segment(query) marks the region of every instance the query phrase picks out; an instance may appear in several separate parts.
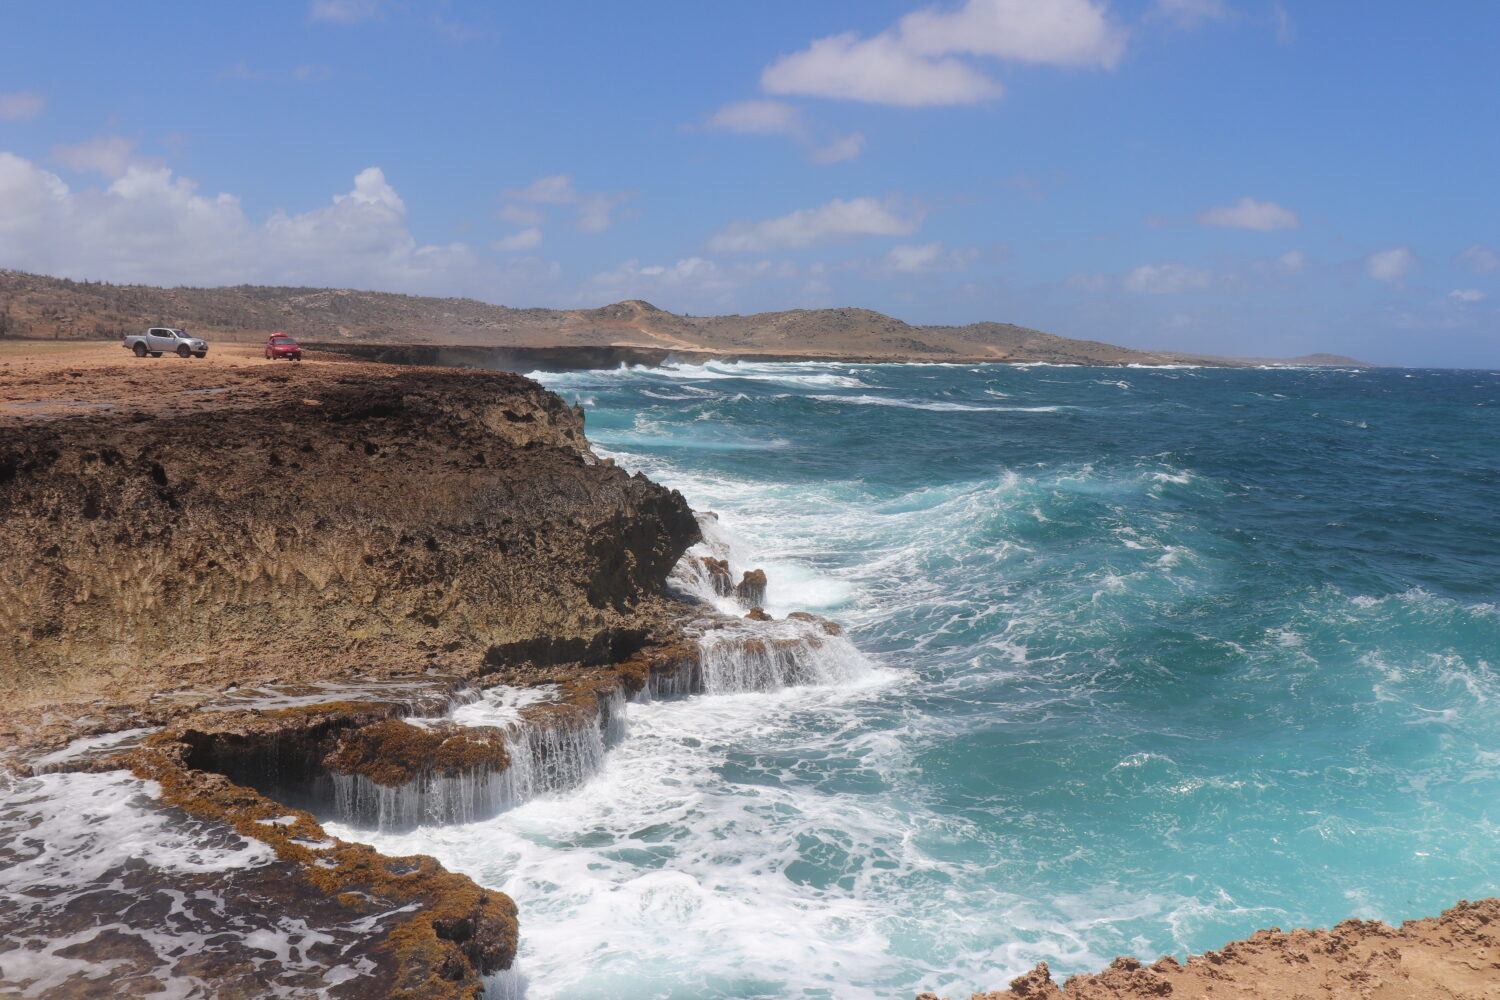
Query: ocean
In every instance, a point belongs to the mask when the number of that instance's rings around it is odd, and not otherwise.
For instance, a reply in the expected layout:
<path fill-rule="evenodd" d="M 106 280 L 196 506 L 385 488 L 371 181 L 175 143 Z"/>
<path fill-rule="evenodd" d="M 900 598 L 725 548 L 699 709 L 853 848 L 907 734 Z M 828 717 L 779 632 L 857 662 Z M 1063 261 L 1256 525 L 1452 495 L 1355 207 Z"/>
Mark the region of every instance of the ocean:
<path fill-rule="evenodd" d="M 588 412 L 588 434 L 601 454 L 683 492 L 740 569 L 765 568 L 772 616 L 805 609 L 841 622 L 852 645 L 821 682 L 630 704 L 625 726 L 592 775 L 484 821 L 390 834 L 328 826 L 389 853 L 426 853 L 517 899 L 524 935 L 516 973 L 496 978 L 495 991 L 549 998 L 894 998 L 998 988 L 1042 959 L 1060 974 L 1096 970 L 1118 954 L 1185 956 L 1271 926 L 1326 926 L 1351 916 L 1401 921 L 1500 890 L 1500 372 L 1477 371 L 716 363 L 534 376 Z"/>

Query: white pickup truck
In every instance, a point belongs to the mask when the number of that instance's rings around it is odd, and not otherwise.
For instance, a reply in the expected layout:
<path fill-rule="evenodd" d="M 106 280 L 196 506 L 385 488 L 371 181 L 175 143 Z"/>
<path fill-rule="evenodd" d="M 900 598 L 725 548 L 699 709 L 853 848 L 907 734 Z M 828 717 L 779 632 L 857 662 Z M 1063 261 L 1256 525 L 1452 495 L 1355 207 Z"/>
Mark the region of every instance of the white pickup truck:
<path fill-rule="evenodd" d="M 182 329 L 157 327 L 151 328 L 143 335 L 127 335 L 122 338 L 122 346 L 134 353 L 136 357 L 160 357 L 163 353 L 172 352 L 183 358 L 193 357 L 202 358 L 206 356 L 208 346 L 205 341 L 191 337 Z"/>

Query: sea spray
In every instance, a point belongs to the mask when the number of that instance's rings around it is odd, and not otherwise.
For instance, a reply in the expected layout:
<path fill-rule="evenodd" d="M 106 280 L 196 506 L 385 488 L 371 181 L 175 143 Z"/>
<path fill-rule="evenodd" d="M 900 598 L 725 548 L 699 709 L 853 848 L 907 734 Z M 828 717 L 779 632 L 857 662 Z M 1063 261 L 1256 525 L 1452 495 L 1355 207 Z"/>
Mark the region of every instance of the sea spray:
<path fill-rule="evenodd" d="M 646 692 L 652 698 L 678 697 L 699 693 L 712 695 L 770 691 L 801 685 L 842 684 L 869 671 L 869 662 L 844 636 L 835 633 L 828 622 L 808 616 L 763 622 L 740 621 L 707 630 L 697 637 L 698 660 L 693 669 L 652 676 Z"/>

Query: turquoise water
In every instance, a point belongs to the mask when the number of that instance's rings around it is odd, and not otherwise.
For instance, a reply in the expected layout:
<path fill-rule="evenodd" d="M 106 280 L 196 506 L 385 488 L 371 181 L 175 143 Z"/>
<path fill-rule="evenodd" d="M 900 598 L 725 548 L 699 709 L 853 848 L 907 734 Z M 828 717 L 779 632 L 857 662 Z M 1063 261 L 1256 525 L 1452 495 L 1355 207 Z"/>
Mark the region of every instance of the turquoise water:
<path fill-rule="evenodd" d="M 891 997 L 998 987 L 1042 958 L 1063 974 L 1096 968 L 1116 955 L 1202 952 L 1267 925 L 1326 925 L 1353 915 L 1399 921 L 1500 890 L 1500 529 L 1500 376 L 1488 372 L 714 364 L 699 367 L 536 376 L 587 407 L 589 438 L 623 465 L 681 490 L 696 509 L 717 511 L 741 563 L 768 569 L 772 614 L 807 608 L 841 620 L 870 665 L 857 683 L 632 706 L 629 736 L 588 786 L 483 823 L 381 839 L 381 846 L 427 851 L 518 897 L 525 939 L 521 965 L 532 997 Z"/>

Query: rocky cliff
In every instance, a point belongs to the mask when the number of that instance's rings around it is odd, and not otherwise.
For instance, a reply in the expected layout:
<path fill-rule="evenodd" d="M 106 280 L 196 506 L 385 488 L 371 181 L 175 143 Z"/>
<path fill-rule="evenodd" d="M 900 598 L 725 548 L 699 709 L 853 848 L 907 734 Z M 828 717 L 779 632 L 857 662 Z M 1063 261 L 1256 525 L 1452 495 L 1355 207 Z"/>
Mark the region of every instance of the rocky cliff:
<path fill-rule="evenodd" d="M 0 430 L 0 691 L 10 704 L 128 696 L 133 692 L 234 678 L 304 679 L 368 668 L 383 672 L 437 666 L 462 672 L 488 661 L 586 659 L 629 652 L 669 569 L 698 531 L 682 497 L 594 459 L 583 436 L 583 414 L 527 380 L 506 374 L 344 366 L 232 370 L 146 364 L 27 384 L 0 381 L 9 402 Z M 85 394 L 88 402 L 73 406 L 67 391 Z"/>
<path fill-rule="evenodd" d="M 318 818 L 332 814 L 335 790 L 427 808 L 492 806 L 501 800 L 470 794 L 548 765 L 549 739 L 600 738 L 615 703 L 657 671 L 681 671 L 684 654 L 669 644 L 686 607 L 666 594 L 666 575 L 700 531 L 682 496 L 596 459 L 585 442 L 582 412 L 518 375 L 340 363 L 246 367 L 126 360 L 121 366 L 0 368 L 0 756 L 21 779 L 0 811 L 0 866 L 12 905 L 0 905 L 0 988 L 48 998 L 95 995 L 108 968 L 110 996 L 146 996 L 200 982 L 225 998 L 288 994 L 419 1000 L 479 995 L 484 976 L 511 965 L 518 933 L 514 903 L 425 857 L 391 858 L 327 835 Z M 551 685 L 557 702 L 534 707 L 534 738 L 484 727 L 412 726 L 401 718 L 441 712 L 501 677 Z"/>

